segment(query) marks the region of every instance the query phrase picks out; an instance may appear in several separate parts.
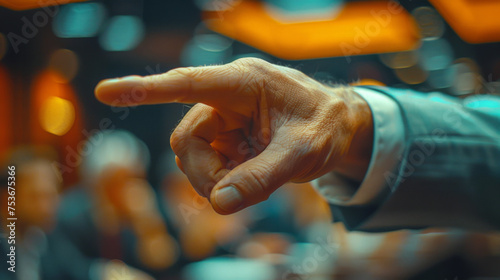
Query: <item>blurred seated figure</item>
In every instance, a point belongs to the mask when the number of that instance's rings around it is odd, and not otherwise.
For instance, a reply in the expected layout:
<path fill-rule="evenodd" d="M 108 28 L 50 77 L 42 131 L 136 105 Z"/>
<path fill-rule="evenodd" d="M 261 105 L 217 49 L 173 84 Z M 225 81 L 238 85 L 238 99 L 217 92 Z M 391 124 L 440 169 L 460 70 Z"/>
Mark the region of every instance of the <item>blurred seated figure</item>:
<path fill-rule="evenodd" d="M 193 189 L 188 179 L 175 165 L 175 157 L 173 153 L 165 153 L 162 158 L 157 168 L 161 182 L 160 200 L 168 218 L 175 226 L 183 256 L 187 262 L 201 260 L 208 257 L 227 254 L 235 254 L 241 257 L 257 258 L 263 255 L 278 253 L 282 254 L 287 250 L 287 246 L 290 242 L 303 240 L 309 230 L 319 223 L 330 225 L 331 221 L 331 215 L 328 205 L 314 189 L 308 184 L 289 184 L 264 203 L 252 208 L 233 215 L 221 216 L 214 211 L 207 200 Z M 260 249 L 256 251 L 249 247 L 240 247 L 250 242 L 259 243 Z"/>
<path fill-rule="evenodd" d="M 10 249 L 11 245 L 15 245 L 15 272 L 10 272 L 5 268 L 0 271 L 0 279 L 63 279 L 64 274 L 60 267 L 59 259 L 51 253 L 55 240 L 50 239 L 46 236 L 55 228 L 56 214 L 59 203 L 59 194 L 60 184 L 57 173 L 52 167 L 52 161 L 56 159 L 55 151 L 47 147 L 24 147 L 13 151 L 8 157 L 2 170 L 2 176 L 7 176 L 7 166 L 15 166 L 14 180 L 13 189 L 7 189 L 7 178 L 2 177 L 0 197 L 2 206 L 0 212 L 3 224 L 2 229 L 5 237 L 12 234 L 7 226 L 10 222 L 6 218 L 11 217 L 18 218 L 13 222 L 15 233 L 15 241 L 8 243 L 6 239 L 0 242 L 2 261 L 7 254 L 12 254 Z M 12 214 L 7 207 L 7 200 L 12 207 Z M 8 192 L 13 193 L 14 199 L 9 199 Z"/>
<path fill-rule="evenodd" d="M 216 213 L 211 207 L 209 203 L 192 188 L 190 183 L 186 176 L 179 171 L 175 165 L 174 155 L 171 153 L 167 153 L 162 156 L 161 163 L 159 169 L 161 180 L 160 200 L 168 219 L 174 224 L 177 232 L 182 255 L 186 262 L 196 261 L 219 254 L 221 249 L 235 243 L 248 233 L 248 226 L 252 220 L 248 211 L 229 216 L 222 216 Z"/>
<path fill-rule="evenodd" d="M 145 179 L 146 171 L 149 161 L 149 153 L 145 144 L 127 131 L 105 131 L 92 136 L 87 142 L 86 150 L 90 153 L 84 160 L 82 168 L 82 185 L 66 194 L 61 204 L 59 233 L 67 237 L 87 258 L 96 259 L 120 260 L 127 265 L 146 271 L 153 275 L 159 275 L 176 262 L 178 252 L 176 243 L 169 233 L 161 217 L 157 206 L 155 192 Z"/>

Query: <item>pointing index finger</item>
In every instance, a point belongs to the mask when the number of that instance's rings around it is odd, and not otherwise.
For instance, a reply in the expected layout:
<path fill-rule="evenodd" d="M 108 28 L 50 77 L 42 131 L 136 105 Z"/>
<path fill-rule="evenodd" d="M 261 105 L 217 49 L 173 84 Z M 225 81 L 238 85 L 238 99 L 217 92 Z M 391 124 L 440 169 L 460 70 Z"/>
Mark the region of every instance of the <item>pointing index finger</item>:
<path fill-rule="evenodd" d="M 241 87 L 240 72 L 230 64 L 218 66 L 196 67 L 180 68 L 174 69 L 165 73 L 143 77 L 139 76 L 131 76 L 120 78 L 101 81 L 97 86 L 95 90 L 96 98 L 100 101 L 107 104 L 115 106 L 129 106 L 147 104 L 170 103 L 174 102 L 183 103 L 203 103 L 217 107 L 226 97 L 230 93 L 235 94 Z"/>

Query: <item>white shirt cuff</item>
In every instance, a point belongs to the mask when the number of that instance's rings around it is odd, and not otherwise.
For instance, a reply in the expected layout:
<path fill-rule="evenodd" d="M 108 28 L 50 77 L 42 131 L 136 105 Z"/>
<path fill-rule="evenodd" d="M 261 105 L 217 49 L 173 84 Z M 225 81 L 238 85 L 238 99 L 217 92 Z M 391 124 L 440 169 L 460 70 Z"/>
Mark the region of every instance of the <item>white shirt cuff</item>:
<path fill-rule="evenodd" d="M 388 185 L 384 175 L 393 170 L 397 165 L 403 153 L 404 133 L 405 129 L 400 109 L 397 103 L 389 97 L 376 91 L 361 87 L 353 87 L 354 91 L 366 100 L 372 112 L 374 127 L 374 137 L 373 150 L 367 172 L 363 181 L 359 184 L 354 183 L 333 172 L 328 173 L 312 182 L 313 186 L 317 189 L 319 193 L 327 199 L 330 203 L 338 205 L 364 205 L 369 204 L 374 201 L 378 194 Z"/>

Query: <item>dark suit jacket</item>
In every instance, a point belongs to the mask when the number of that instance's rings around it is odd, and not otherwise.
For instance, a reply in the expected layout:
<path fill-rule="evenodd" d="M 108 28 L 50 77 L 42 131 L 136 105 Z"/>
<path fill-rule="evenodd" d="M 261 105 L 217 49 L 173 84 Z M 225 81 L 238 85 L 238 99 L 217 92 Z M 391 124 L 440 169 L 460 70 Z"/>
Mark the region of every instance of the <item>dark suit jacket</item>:
<path fill-rule="evenodd" d="M 375 231 L 384 231 L 404 228 L 443 227 L 458 227 L 483 230 L 500 230 L 500 97 L 491 95 L 478 95 L 463 99 L 455 98 L 436 93 L 425 94 L 414 91 L 381 87 L 367 87 L 389 97 L 398 104 L 401 114 L 404 124 L 404 152 L 397 167 L 384 173 L 387 185 L 373 204 L 360 206 L 348 206 L 332 205 L 332 211 L 336 219 L 344 222 L 347 228 L 352 230 Z"/>

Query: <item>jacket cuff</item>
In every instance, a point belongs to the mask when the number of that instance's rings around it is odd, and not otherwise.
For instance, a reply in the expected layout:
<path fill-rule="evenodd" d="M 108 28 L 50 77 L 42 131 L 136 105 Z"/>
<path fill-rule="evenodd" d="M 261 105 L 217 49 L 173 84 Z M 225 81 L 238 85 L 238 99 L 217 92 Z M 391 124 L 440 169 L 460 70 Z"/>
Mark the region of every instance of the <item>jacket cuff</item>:
<path fill-rule="evenodd" d="M 362 182 L 354 182 L 345 178 L 336 172 L 331 172 L 313 181 L 312 184 L 320 194 L 328 200 L 331 204 L 347 206 L 354 205 L 365 205 L 375 203 L 377 197 L 388 185 L 385 175 L 388 174 L 396 168 L 403 154 L 404 149 L 403 145 L 405 137 L 405 129 L 400 109 L 397 103 L 389 97 L 379 92 L 361 87 L 353 87 L 353 90 L 366 100 L 372 112 L 374 127 L 374 140 L 371 158 L 367 172 Z"/>

